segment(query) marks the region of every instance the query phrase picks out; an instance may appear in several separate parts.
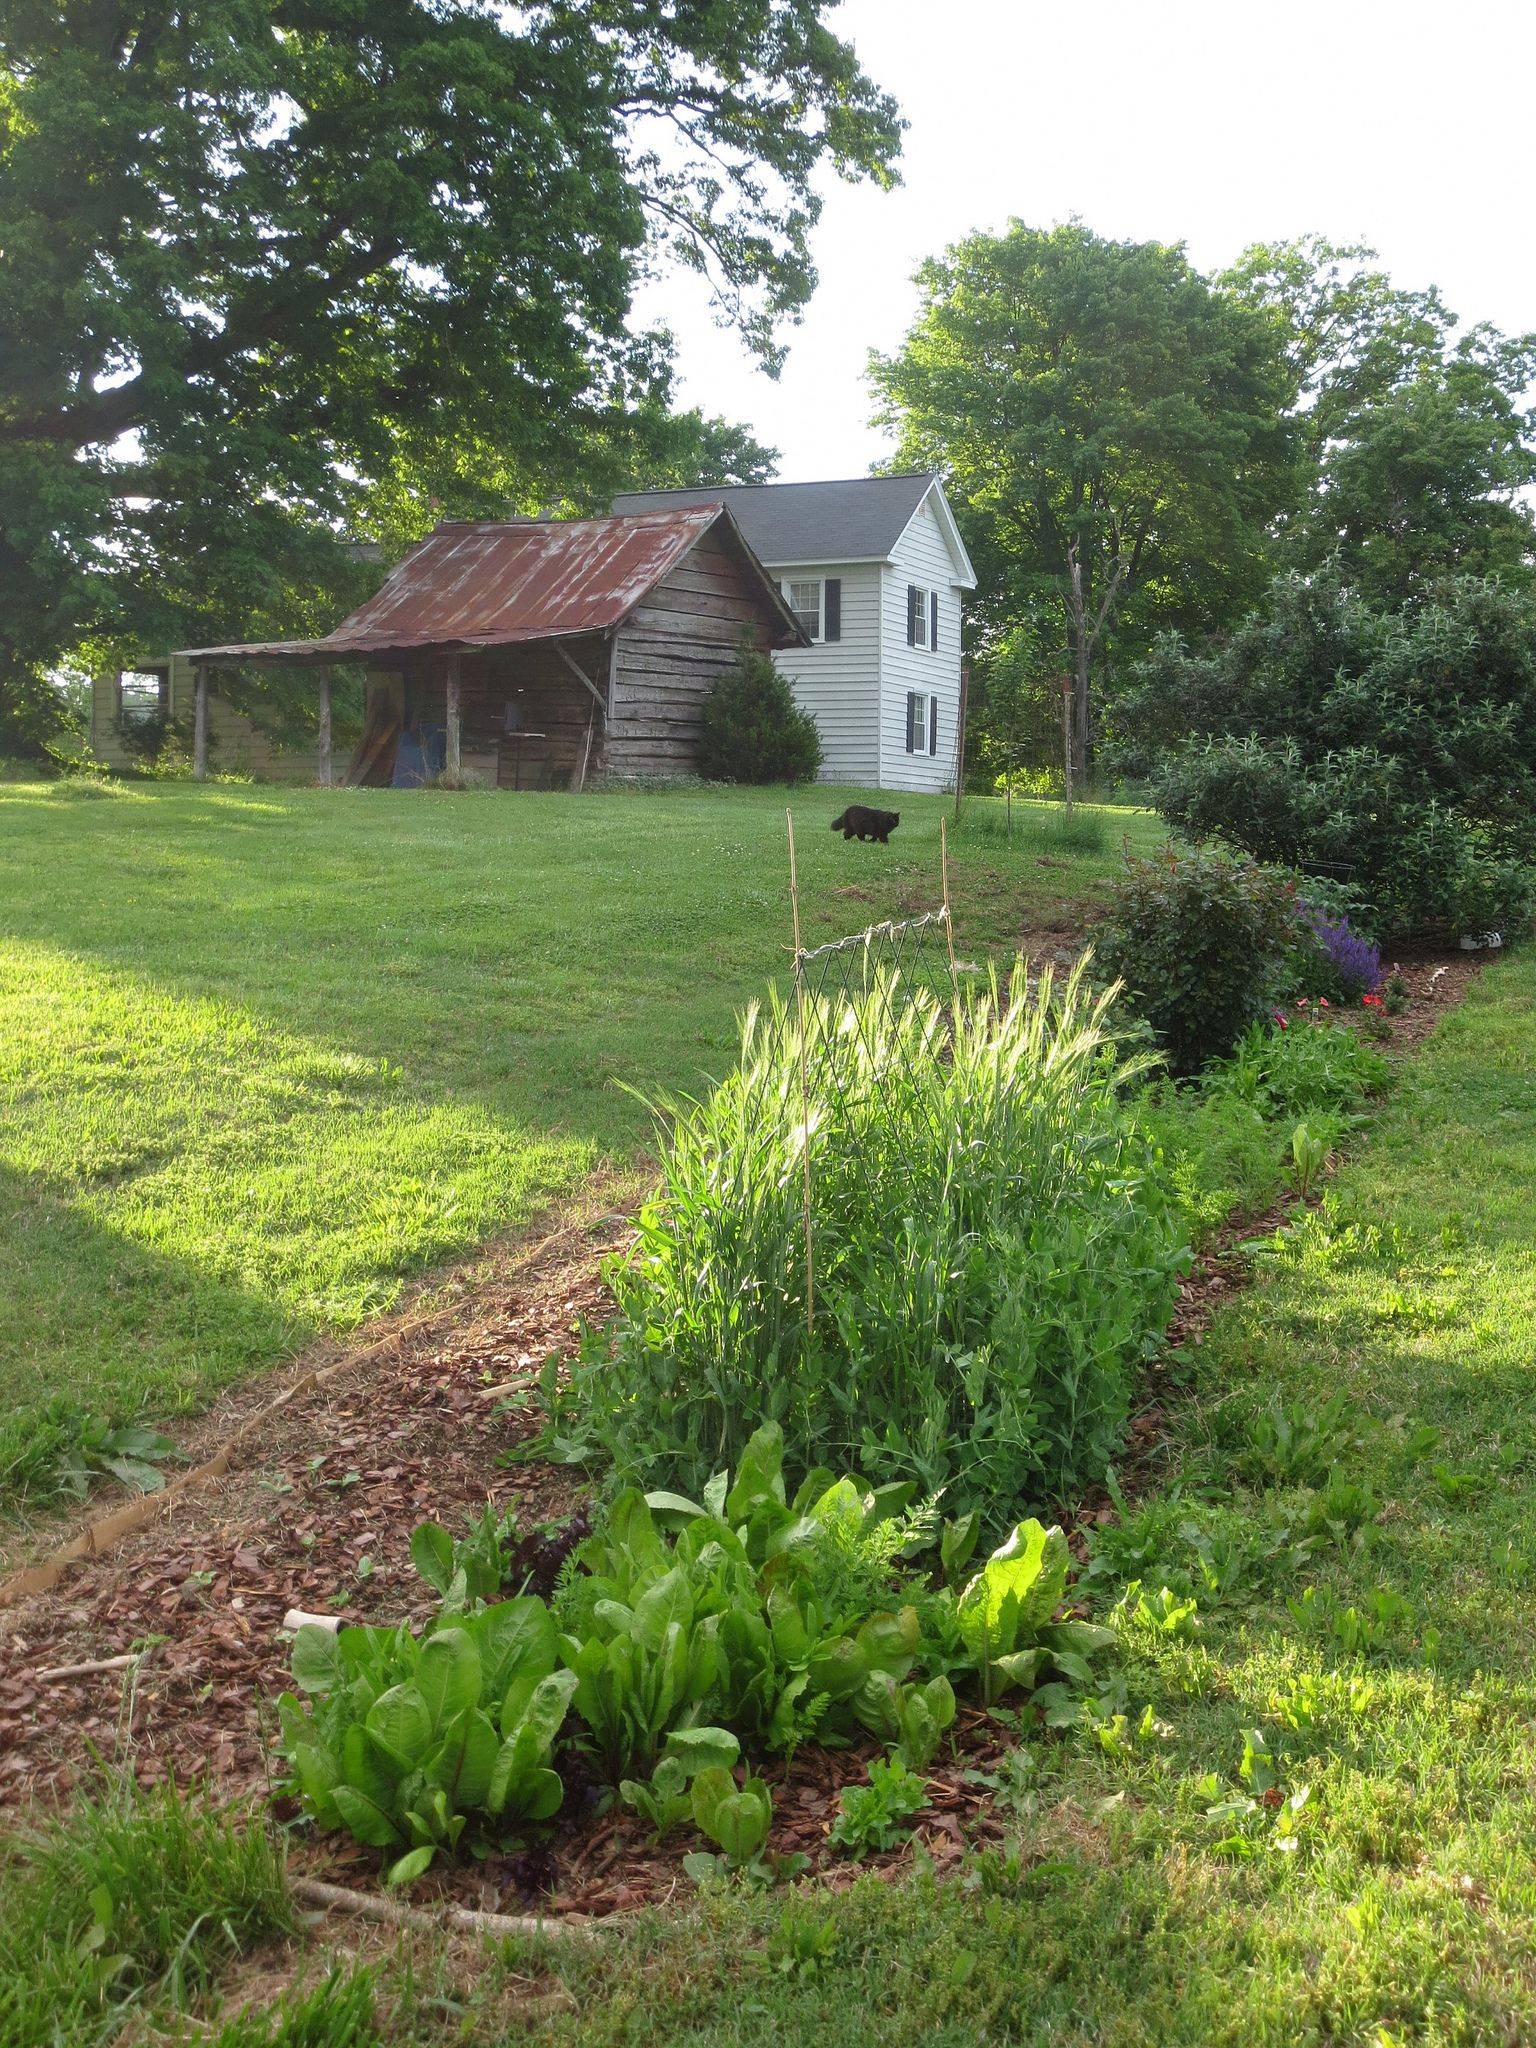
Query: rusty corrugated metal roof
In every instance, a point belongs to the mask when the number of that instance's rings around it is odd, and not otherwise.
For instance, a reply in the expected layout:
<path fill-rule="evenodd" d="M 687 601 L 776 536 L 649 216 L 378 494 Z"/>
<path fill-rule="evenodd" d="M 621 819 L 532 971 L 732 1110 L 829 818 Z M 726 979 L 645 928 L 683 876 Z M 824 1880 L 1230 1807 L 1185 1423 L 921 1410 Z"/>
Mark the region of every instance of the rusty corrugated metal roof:
<path fill-rule="evenodd" d="M 722 522 L 762 584 L 765 602 L 778 619 L 784 645 L 805 638 L 777 587 L 744 541 L 730 513 L 718 502 L 588 519 L 442 522 L 394 568 L 375 595 L 328 635 L 316 640 L 237 644 L 186 651 L 195 659 L 325 661 L 416 649 L 488 646 L 597 633 L 615 628 L 710 530 Z"/>

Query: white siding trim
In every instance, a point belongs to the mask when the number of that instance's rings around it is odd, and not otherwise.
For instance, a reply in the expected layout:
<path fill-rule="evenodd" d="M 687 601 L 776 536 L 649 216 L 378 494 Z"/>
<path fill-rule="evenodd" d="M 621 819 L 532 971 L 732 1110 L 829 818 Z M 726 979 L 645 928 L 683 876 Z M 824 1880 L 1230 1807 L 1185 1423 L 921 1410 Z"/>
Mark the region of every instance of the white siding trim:
<path fill-rule="evenodd" d="M 936 792 L 953 787 L 955 741 L 959 710 L 963 590 L 941 518 L 920 506 L 883 576 L 880 732 L 881 787 Z M 939 592 L 940 629 L 938 650 L 906 644 L 907 590 L 910 583 Z M 937 753 L 911 754 L 906 751 L 908 692 L 936 695 L 939 701 Z"/>
<path fill-rule="evenodd" d="M 893 561 L 900 556 L 913 526 L 925 514 L 936 522 L 943 536 L 953 579 L 961 588 L 975 588 L 977 580 L 956 521 L 940 483 L 936 478 L 917 506 L 888 558 Z"/>
<path fill-rule="evenodd" d="M 790 682 L 797 703 L 816 719 L 824 756 L 820 776 L 823 781 L 878 784 L 880 771 L 880 645 L 883 569 L 879 564 L 847 561 L 792 565 L 823 580 L 834 576 L 841 580 L 841 639 L 775 650 L 774 660 Z M 775 575 L 786 572 L 790 565 L 775 565 Z"/>

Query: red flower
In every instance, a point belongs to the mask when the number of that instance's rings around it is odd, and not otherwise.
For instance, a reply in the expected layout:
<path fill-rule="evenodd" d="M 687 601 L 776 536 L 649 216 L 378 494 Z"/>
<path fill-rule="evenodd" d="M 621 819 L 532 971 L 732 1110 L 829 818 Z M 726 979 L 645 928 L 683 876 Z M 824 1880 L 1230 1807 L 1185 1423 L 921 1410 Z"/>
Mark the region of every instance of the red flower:
<path fill-rule="evenodd" d="M 1325 1009 L 1330 1007 L 1328 999 L 1324 997 L 1319 997 L 1319 1007 Z"/>

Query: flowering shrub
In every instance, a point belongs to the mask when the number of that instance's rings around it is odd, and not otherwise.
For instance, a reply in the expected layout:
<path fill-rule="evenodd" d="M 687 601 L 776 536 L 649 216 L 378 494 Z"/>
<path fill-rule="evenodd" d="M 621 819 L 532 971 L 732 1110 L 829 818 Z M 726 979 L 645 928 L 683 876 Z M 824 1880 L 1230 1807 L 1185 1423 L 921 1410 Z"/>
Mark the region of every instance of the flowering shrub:
<path fill-rule="evenodd" d="M 1369 939 L 1354 929 L 1345 918 L 1332 916 L 1314 909 L 1310 914 L 1311 927 L 1319 948 L 1330 969 L 1338 993 L 1348 1000 L 1375 989 L 1381 978 L 1381 957 L 1379 948 Z"/>

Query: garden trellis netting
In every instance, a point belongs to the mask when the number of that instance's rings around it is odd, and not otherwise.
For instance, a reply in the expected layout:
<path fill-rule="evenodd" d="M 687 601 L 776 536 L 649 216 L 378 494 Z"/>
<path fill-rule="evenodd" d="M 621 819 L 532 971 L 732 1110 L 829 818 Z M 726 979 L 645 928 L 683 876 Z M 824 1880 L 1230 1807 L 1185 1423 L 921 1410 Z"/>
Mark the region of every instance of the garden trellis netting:
<path fill-rule="evenodd" d="M 625 1478 L 699 1494 L 767 1421 L 782 1427 L 788 1469 L 850 1468 L 999 1525 L 1102 1473 L 1123 1432 L 1136 1371 L 1167 1325 L 1186 1253 L 1181 1220 L 1127 1094 L 1141 1063 L 1117 1046 L 1111 994 L 1092 991 L 1081 966 L 1060 979 L 1017 962 L 1006 977 L 956 961 L 947 899 L 935 909 L 811 949 L 795 944 L 788 993 L 773 988 L 742 1017 L 739 1063 L 703 1096 L 657 1102 L 660 1184 L 640 1212 L 635 1246 L 608 1271 L 619 1314 L 609 1332 L 594 1332 L 563 1389 L 549 1375 L 550 1440 L 615 1463 Z"/>

